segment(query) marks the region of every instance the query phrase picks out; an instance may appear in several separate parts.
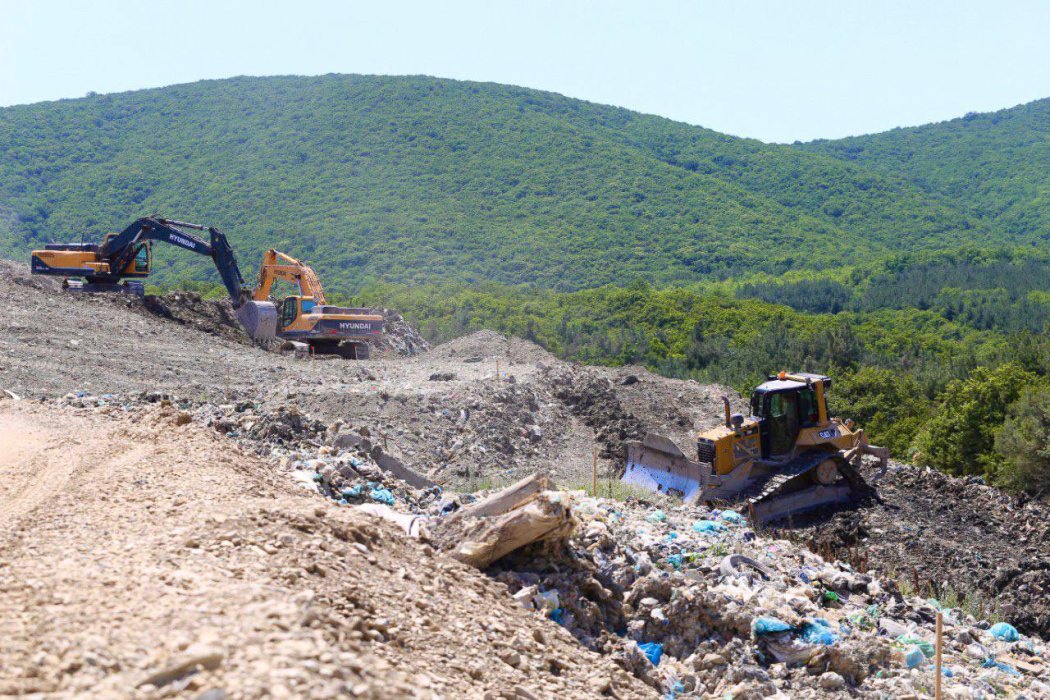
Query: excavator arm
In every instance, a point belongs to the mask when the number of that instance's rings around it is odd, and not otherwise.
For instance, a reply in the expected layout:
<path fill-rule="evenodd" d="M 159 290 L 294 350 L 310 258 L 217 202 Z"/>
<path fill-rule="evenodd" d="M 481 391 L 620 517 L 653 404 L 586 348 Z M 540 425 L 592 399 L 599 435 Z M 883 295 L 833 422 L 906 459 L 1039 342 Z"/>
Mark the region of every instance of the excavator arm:
<path fill-rule="evenodd" d="M 274 281 L 281 280 L 298 286 L 300 296 L 311 297 L 320 306 L 326 305 L 321 283 L 316 273 L 309 265 L 276 250 L 272 249 L 266 251 L 263 261 L 260 267 L 258 284 L 254 292 L 253 298 L 257 301 L 268 301 Z"/>
<path fill-rule="evenodd" d="M 99 249 L 99 259 L 108 262 L 110 270 L 124 270 L 134 256 L 138 243 L 146 241 L 161 241 L 211 258 L 235 307 L 239 308 L 251 295 L 244 282 L 231 247 L 226 236 L 216 228 L 156 217 L 144 217 L 136 221 L 115 236 L 111 236 Z M 186 230 L 206 231 L 210 237 L 207 242 Z"/>

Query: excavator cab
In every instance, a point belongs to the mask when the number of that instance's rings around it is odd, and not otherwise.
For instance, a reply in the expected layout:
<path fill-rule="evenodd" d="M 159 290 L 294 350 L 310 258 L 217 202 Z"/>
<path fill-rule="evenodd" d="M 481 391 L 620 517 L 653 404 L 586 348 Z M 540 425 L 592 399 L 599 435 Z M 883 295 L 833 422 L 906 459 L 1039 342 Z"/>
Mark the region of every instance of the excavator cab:
<path fill-rule="evenodd" d="M 300 297 L 293 296 L 285 297 L 282 307 L 282 312 L 280 318 L 280 329 L 282 330 L 293 325 L 300 314 Z"/>
<path fill-rule="evenodd" d="M 312 313 L 319 304 L 313 297 L 289 296 L 284 299 L 280 321 L 280 330 L 286 330 L 294 326 L 307 315 Z M 314 324 L 310 322 L 317 319 L 310 319 L 301 323 L 296 330 L 309 331 Z"/>
<path fill-rule="evenodd" d="M 150 241 L 141 241 L 133 245 L 133 255 L 124 269 L 120 274 L 121 277 L 145 277 L 149 275 L 151 271 L 152 256 L 151 245 Z M 103 240 L 103 245 L 119 235 L 118 233 L 108 233 Z"/>

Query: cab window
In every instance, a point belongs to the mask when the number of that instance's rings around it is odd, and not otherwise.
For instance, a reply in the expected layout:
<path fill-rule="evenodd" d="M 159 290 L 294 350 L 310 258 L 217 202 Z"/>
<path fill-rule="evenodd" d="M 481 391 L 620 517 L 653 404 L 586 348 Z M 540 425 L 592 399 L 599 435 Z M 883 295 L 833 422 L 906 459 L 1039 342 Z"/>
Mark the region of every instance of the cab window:
<path fill-rule="evenodd" d="M 298 314 L 298 308 L 297 299 L 294 297 L 289 297 L 285 299 L 283 307 L 281 321 L 282 327 L 287 327 L 293 323 Z"/>
<path fill-rule="evenodd" d="M 148 273 L 150 270 L 150 249 L 148 244 L 144 243 L 139 245 L 134 258 L 134 270 L 138 273 Z"/>
<path fill-rule="evenodd" d="M 764 416 L 763 405 L 763 397 L 766 395 L 762 392 L 756 392 L 752 394 L 751 401 L 751 415 L 758 418 L 762 418 Z"/>
<path fill-rule="evenodd" d="M 301 304 L 303 314 L 308 313 L 316 306 L 316 302 L 312 300 L 307 300 L 303 299 Z"/>
<path fill-rule="evenodd" d="M 819 423 L 819 415 L 815 388 L 807 388 L 799 391 L 798 395 L 799 399 L 799 406 L 800 418 L 804 428 Z"/>

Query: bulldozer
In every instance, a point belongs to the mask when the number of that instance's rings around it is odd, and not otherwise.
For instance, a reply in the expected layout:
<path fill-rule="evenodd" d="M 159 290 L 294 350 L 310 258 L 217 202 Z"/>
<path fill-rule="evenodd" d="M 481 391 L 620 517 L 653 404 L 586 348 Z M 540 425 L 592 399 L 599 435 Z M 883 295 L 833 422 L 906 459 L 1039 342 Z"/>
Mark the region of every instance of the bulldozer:
<path fill-rule="evenodd" d="M 319 278 L 312 268 L 301 261 L 274 249 L 266 250 L 259 272 L 258 283 L 252 295 L 256 303 L 268 303 L 274 283 L 279 280 L 296 285 L 299 294 L 286 296 L 280 304 L 276 336 L 285 341 L 287 348 L 317 355 L 332 354 L 351 359 L 365 360 L 369 357 L 369 344 L 365 341 L 383 336 L 384 316 L 369 313 L 368 309 L 331 306 L 327 304 Z"/>
<path fill-rule="evenodd" d="M 621 481 L 682 499 L 687 503 L 710 502 L 737 503 L 757 526 L 826 506 L 845 503 L 872 493 L 873 488 L 856 469 L 865 454 L 880 459 L 880 470 L 871 481 L 875 482 L 886 473 L 889 455 L 888 449 L 870 444 L 865 432 L 848 419 L 829 417 L 826 398 L 833 381 L 827 375 L 780 372 L 755 388 L 751 396 L 749 417 L 732 413 L 729 397 L 723 397 L 725 412 L 723 424 L 698 434 L 696 461 L 689 458 L 668 438 L 650 433 L 643 440 L 628 442 L 626 467 Z"/>

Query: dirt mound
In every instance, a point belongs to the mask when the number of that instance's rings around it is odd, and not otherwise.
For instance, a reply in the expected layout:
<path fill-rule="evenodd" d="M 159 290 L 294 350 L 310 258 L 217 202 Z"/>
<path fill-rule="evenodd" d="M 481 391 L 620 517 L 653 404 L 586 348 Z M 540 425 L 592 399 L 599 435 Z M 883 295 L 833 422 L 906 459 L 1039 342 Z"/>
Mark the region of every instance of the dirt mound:
<path fill-rule="evenodd" d="M 239 450 L 229 439 L 182 418 L 176 406 L 136 406 L 129 410 L 56 408 L 11 402 L 0 405 L 0 545 L 5 553 L 0 582 L 0 694 L 50 693 L 60 696 L 131 696 L 160 688 L 161 693 L 194 696 L 210 690 L 237 697 L 265 695 L 311 697 L 349 694 L 360 697 L 452 696 L 513 693 L 515 697 L 580 697 L 610 685 L 620 697 L 648 696 L 649 690 L 607 659 L 581 649 L 568 632 L 528 612 L 486 576 L 396 532 L 380 521 L 297 490 L 268 464 Z M 47 450 L 56 435 L 79 435 L 58 454 Z"/>
<path fill-rule="evenodd" d="M 609 380 L 584 369 L 560 367 L 547 373 L 547 381 L 554 387 L 554 395 L 568 406 L 570 411 L 587 425 L 596 431 L 596 439 L 601 445 L 601 456 L 616 461 L 622 461 L 626 453 L 625 441 L 630 440 L 639 440 L 644 437 L 646 431 L 643 422 L 624 409 Z"/>
<path fill-rule="evenodd" d="M 430 349 L 430 345 L 414 326 L 405 320 L 401 314 L 393 309 L 381 308 L 369 308 L 369 313 L 381 315 L 385 320 L 385 333 L 382 339 L 373 344 L 376 348 L 389 354 L 405 357 L 414 356 L 426 352 Z"/>
<path fill-rule="evenodd" d="M 206 334 L 218 336 L 230 341 L 248 345 L 252 344 L 236 318 L 232 303 L 227 299 L 206 299 L 194 292 L 172 292 L 161 296 L 147 295 L 143 301 L 144 308 L 150 313 L 189 327 Z"/>
<path fill-rule="evenodd" d="M 429 354 L 436 359 L 463 360 L 473 360 L 478 361 L 485 359 L 504 358 L 505 366 L 514 363 L 555 362 L 554 356 L 534 343 L 506 336 L 495 331 L 481 330 L 434 347 Z"/>

